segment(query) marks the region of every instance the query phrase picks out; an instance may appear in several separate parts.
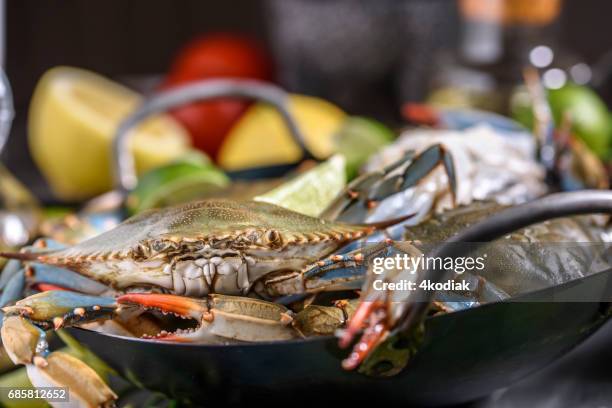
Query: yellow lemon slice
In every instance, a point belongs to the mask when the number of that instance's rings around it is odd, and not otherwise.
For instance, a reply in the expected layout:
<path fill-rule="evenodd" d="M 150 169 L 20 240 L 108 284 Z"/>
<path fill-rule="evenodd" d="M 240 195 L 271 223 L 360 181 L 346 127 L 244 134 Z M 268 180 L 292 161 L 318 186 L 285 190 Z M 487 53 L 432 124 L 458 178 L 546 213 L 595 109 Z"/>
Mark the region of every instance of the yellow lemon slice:
<path fill-rule="evenodd" d="M 141 96 L 125 87 L 89 71 L 68 67 L 57 67 L 46 72 L 38 82 L 30 106 L 28 121 L 29 144 L 32 156 L 58 198 L 71 201 L 81 200 L 111 189 L 111 147 L 112 139 L 119 124 L 141 101 Z M 134 130 L 131 146 L 139 173 L 166 163 L 186 153 L 190 147 L 187 132 L 169 116 L 159 115 L 144 122 Z"/>
<path fill-rule="evenodd" d="M 292 163 L 298 161 L 301 157 L 301 151 L 292 138 L 285 124 L 277 111 L 270 106 L 262 103 L 258 103 L 251 106 L 232 128 L 222 144 L 218 157 L 219 165 L 228 170 L 236 170 L 254 167 Z M 289 96 L 289 109 L 305 137 L 307 146 L 317 158 L 323 159 L 332 155 L 335 150 L 333 136 L 340 128 L 347 115 L 338 107 L 322 99 L 303 95 L 294 95 Z"/>

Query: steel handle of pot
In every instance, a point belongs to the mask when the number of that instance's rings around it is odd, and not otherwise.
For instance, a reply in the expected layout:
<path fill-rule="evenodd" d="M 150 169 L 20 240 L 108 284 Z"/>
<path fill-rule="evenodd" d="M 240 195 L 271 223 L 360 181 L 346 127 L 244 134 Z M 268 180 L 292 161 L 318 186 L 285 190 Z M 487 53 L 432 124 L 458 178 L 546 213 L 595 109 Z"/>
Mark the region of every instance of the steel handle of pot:
<path fill-rule="evenodd" d="M 114 188 L 123 193 L 134 188 L 137 182 L 134 159 L 129 149 L 129 140 L 130 130 L 142 121 L 155 114 L 162 113 L 189 103 L 226 97 L 257 100 L 270 104 L 279 112 L 292 137 L 301 150 L 305 160 L 313 157 L 306 145 L 304 137 L 296 121 L 288 109 L 288 93 L 276 86 L 262 81 L 238 79 L 215 79 L 196 82 L 159 93 L 144 101 L 140 107 L 126 118 L 117 129 L 113 142 L 112 148 Z"/>
<path fill-rule="evenodd" d="M 9 137 L 11 127 L 14 116 L 14 108 L 12 90 L 8 78 L 4 72 L 0 67 L 0 152 L 2 152 Z"/>
<path fill-rule="evenodd" d="M 428 256 L 442 258 L 463 256 L 465 251 L 465 247 L 457 243 L 471 243 L 470 249 L 474 249 L 478 246 L 530 225 L 559 217 L 599 213 L 612 214 L 612 191 L 596 190 L 584 190 L 572 192 L 555 193 L 533 201 L 506 209 L 465 229 L 434 249 Z M 423 319 L 435 295 L 435 290 L 423 294 L 422 301 L 417 302 L 405 312 L 393 333 L 397 334 L 408 333 L 412 327 Z M 424 280 L 429 280 L 433 282 L 441 282 L 449 271 L 443 268 L 428 269 L 422 276 L 417 285 Z"/>

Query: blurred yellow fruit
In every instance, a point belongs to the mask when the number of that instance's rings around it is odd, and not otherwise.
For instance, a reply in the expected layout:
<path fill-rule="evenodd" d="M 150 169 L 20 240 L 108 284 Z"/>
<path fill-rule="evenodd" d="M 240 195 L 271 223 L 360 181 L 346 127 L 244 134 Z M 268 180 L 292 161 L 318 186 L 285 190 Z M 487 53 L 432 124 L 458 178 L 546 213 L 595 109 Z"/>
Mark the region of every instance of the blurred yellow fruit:
<path fill-rule="evenodd" d="M 301 157 L 301 153 L 291 136 L 285 124 L 277 111 L 268 105 L 262 103 L 258 103 L 251 106 L 232 128 L 226 137 L 218 155 L 218 163 L 227 170 L 236 170 L 253 167 L 292 163 L 298 161 Z M 338 107 L 324 100 L 308 96 L 294 94 L 289 97 L 289 108 L 305 137 L 307 146 L 317 158 L 322 159 L 329 157 L 335 150 L 334 135 L 340 128 L 346 118 L 346 114 Z"/>
<path fill-rule="evenodd" d="M 39 81 L 32 97 L 28 121 L 29 145 L 33 157 L 58 199 L 74 201 L 84 199 L 111 189 L 112 175 L 110 162 L 112 139 L 119 124 L 141 101 L 141 96 L 119 84 L 86 70 L 68 67 L 56 67 L 45 73 Z M 169 162 L 189 151 L 189 139 L 185 130 L 169 116 L 159 115 L 146 121 L 135 129 L 130 142 L 139 173 Z"/>

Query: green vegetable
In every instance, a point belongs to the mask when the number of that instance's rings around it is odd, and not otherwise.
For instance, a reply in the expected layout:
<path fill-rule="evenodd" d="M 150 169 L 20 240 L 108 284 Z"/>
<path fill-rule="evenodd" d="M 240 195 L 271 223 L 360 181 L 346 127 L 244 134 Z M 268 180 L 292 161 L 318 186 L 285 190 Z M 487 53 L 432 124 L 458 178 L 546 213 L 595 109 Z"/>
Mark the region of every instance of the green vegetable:
<path fill-rule="evenodd" d="M 181 160 L 152 170 L 141 177 L 136 188 L 129 194 L 127 201 L 127 206 L 130 213 L 134 214 L 149 209 L 163 207 L 186 202 L 200 198 L 208 192 L 227 186 L 230 181 L 228 177 L 211 163 L 204 155 L 191 155 Z"/>
<path fill-rule="evenodd" d="M 572 132 L 583 140 L 586 145 L 598 156 L 605 160 L 609 159 L 612 152 L 612 119 L 605 104 L 595 92 L 587 87 L 574 84 L 568 84 L 562 88 L 548 91 L 548 96 L 555 123 L 559 125 L 565 112 L 570 115 L 572 126 Z M 511 108 L 513 118 L 529 128 L 533 129 L 533 115 L 528 96 L 522 91 L 514 95 Z"/>
<path fill-rule="evenodd" d="M 255 197 L 254 200 L 272 203 L 297 212 L 315 217 L 323 212 L 345 187 L 346 179 L 345 160 L 343 156 L 336 154 L 326 161 L 275 188 L 264 194 Z"/>
<path fill-rule="evenodd" d="M 339 131 L 335 136 L 336 151 L 341 154 L 346 158 L 346 162 L 347 176 L 349 180 L 356 176 L 360 167 L 364 164 L 371 155 L 375 153 L 383 147 L 391 143 L 395 138 L 395 133 L 383 124 L 373 119 L 363 117 L 353 116 L 346 120 Z"/>

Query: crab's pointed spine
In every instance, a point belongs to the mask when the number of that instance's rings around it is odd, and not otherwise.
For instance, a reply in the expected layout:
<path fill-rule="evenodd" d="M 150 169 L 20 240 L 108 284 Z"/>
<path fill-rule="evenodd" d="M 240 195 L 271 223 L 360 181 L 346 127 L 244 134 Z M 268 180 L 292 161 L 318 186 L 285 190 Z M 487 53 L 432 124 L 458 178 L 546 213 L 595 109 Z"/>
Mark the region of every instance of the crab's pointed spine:
<path fill-rule="evenodd" d="M 39 260 L 46 255 L 52 252 L 0 252 L 0 257 L 10 259 L 14 259 L 22 261 L 35 261 Z"/>
<path fill-rule="evenodd" d="M 367 230 L 372 231 L 384 229 L 391 226 L 401 223 L 415 216 L 417 214 L 410 214 L 403 216 L 378 222 L 362 224 L 358 225 Z"/>

